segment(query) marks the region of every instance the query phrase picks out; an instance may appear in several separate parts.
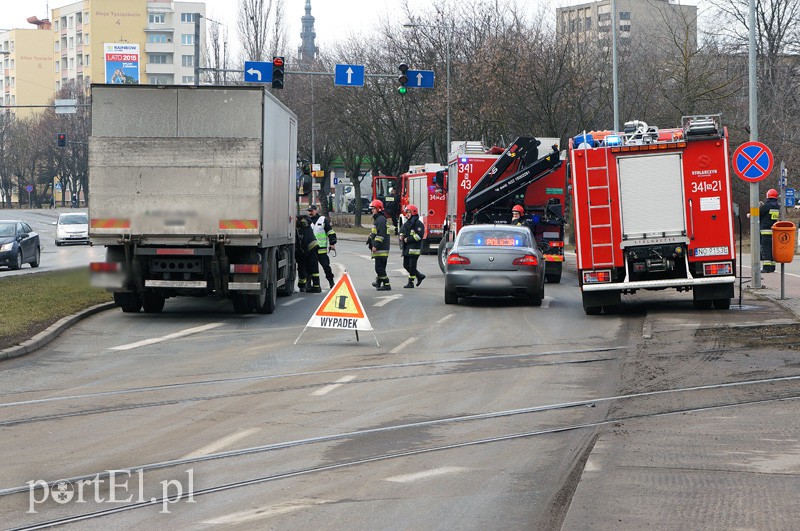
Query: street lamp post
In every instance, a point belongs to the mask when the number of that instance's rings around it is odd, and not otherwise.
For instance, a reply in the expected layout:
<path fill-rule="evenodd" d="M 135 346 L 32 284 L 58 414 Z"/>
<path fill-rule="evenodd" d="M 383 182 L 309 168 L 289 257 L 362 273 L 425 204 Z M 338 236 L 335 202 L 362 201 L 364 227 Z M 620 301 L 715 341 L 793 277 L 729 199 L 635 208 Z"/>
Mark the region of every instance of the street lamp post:
<path fill-rule="evenodd" d="M 448 30 L 446 37 L 446 123 L 446 159 L 449 159 L 449 156 L 451 148 L 451 113 L 450 90 L 451 80 L 450 82 L 451 70 L 450 47 L 450 34 Z M 407 28 L 417 28 L 421 27 L 426 28 L 433 28 L 438 29 L 443 26 L 438 25 L 411 23 L 406 23 L 402 25 Z M 445 159 L 445 163 L 449 162 Z"/>

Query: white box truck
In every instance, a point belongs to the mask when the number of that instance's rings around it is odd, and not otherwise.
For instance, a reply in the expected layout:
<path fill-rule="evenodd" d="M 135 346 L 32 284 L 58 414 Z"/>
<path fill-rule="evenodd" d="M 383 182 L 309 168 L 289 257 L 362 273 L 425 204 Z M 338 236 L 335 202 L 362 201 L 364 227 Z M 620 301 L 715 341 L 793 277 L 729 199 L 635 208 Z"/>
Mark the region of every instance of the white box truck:
<path fill-rule="evenodd" d="M 106 246 L 106 261 L 90 264 L 92 283 L 112 290 L 115 303 L 125 312 L 161 312 L 167 297 L 215 295 L 231 299 L 236 313 L 273 313 L 277 295 L 290 295 L 294 292 L 295 194 L 297 116 L 262 87 L 92 85 L 92 131 L 89 141 L 89 210 L 91 243 Z"/>

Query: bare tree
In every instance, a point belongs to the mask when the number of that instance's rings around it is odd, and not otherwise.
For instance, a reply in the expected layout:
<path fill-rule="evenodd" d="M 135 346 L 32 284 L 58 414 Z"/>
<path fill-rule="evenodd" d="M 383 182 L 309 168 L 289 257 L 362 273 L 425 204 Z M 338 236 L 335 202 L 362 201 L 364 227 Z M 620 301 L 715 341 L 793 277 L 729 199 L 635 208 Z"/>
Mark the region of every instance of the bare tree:
<path fill-rule="evenodd" d="M 239 11 L 237 25 L 240 39 L 243 47 L 245 59 L 255 61 L 271 60 L 271 55 L 280 55 L 285 48 L 286 39 L 284 17 L 284 0 L 239 0 Z"/>

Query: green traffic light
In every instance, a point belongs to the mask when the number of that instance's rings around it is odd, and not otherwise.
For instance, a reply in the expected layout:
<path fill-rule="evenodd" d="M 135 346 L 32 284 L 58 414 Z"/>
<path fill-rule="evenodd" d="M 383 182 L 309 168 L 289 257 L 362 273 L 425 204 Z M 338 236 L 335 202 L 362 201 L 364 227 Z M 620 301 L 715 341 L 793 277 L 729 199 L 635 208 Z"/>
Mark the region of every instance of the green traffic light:
<path fill-rule="evenodd" d="M 407 88 L 404 86 L 402 86 L 398 88 L 398 93 L 401 95 L 405 95 L 407 92 Z"/>

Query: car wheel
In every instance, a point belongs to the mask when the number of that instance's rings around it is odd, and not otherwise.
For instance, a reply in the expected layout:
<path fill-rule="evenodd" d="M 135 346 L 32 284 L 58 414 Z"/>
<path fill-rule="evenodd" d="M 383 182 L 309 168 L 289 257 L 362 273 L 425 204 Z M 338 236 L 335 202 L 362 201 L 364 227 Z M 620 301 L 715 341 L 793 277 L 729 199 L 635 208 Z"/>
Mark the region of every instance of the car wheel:
<path fill-rule="evenodd" d="M 602 310 L 602 306 L 592 306 L 590 307 L 584 307 L 584 310 L 587 315 L 600 315 Z"/>
<path fill-rule="evenodd" d="M 56 240 L 55 243 L 56 246 L 59 247 L 63 244 L 62 243 Z"/>
<path fill-rule="evenodd" d="M 447 290 L 445 290 L 444 294 L 444 298 L 445 304 L 457 304 L 459 299 L 458 295 L 454 292 Z"/>
<path fill-rule="evenodd" d="M 21 269 L 23 263 L 23 259 L 21 250 L 18 250 L 16 257 L 15 262 L 10 266 L 12 270 L 17 270 Z"/>
<path fill-rule="evenodd" d="M 40 264 L 41 248 L 37 246 L 35 251 L 35 255 L 34 260 L 30 262 L 31 267 L 33 268 L 37 268 Z"/>
<path fill-rule="evenodd" d="M 142 305 L 145 313 L 159 313 L 163 310 L 165 303 L 165 299 L 160 293 L 144 292 L 142 296 Z"/>
<path fill-rule="evenodd" d="M 540 307 L 542 304 L 544 296 L 544 284 L 541 289 L 532 297 L 531 296 L 530 302 L 533 306 Z"/>

